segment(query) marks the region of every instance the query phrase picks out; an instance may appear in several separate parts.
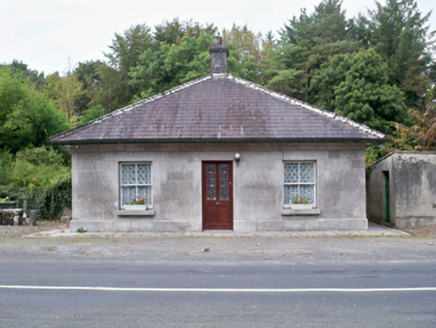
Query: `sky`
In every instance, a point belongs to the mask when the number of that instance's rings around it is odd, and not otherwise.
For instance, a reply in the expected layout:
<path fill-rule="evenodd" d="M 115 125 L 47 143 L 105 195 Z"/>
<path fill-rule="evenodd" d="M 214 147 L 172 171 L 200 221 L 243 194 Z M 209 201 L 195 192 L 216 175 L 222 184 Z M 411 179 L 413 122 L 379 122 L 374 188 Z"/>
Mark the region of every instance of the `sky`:
<path fill-rule="evenodd" d="M 0 63 L 7 64 L 15 59 L 23 62 L 31 69 L 43 72 L 47 75 L 57 71 L 63 75 L 69 70 L 75 68 L 79 62 L 94 60 L 105 60 L 104 52 L 109 52 L 109 46 L 114 38 L 115 33 L 122 34 L 127 29 L 138 24 L 144 24 L 151 27 L 177 17 L 182 21 L 191 19 L 202 24 L 213 23 L 219 30 L 231 28 L 233 24 L 240 26 L 247 25 L 250 30 L 264 34 L 271 30 L 277 37 L 277 33 L 294 15 L 298 16 L 302 8 L 306 8 L 308 13 L 312 13 L 321 0 L 307 0 L 303 1 L 291 0 L 222 0 L 218 1 L 192 0 L 162 0 L 158 1 L 140 0 L 106 1 L 100 0 L 0 0 Z M 346 12 L 348 18 L 356 17 L 360 13 L 366 14 L 367 9 L 376 9 L 375 1 L 355 0 L 343 0 L 342 7 Z M 436 8 L 435 0 L 417 0 L 419 10 L 424 14 Z M 436 9 L 430 19 L 431 30 L 436 30 Z"/>

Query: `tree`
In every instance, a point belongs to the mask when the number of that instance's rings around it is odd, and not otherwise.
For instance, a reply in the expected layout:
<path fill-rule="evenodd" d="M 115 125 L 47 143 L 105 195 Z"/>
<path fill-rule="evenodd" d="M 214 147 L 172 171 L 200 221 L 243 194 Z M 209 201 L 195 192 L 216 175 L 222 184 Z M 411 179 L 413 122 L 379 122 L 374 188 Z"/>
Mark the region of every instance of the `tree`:
<path fill-rule="evenodd" d="M 260 42 L 262 37 L 261 33 L 254 34 L 246 25 L 239 27 L 234 24 L 230 30 L 223 29 L 222 33 L 224 42 L 229 48 L 230 55 L 228 61 L 229 69 L 233 75 L 258 83 L 260 82 L 260 76 L 259 67 L 261 60 Z"/>
<path fill-rule="evenodd" d="M 318 97 L 318 105 L 324 105 L 328 109 L 332 110 L 336 113 L 385 133 L 391 133 L 389 121 L 403 122 L 406 114 L 403 93 L 395 86 L 391 86 L 388 82 L 387 65 L 382 56 L 376 53 L 374 49 L 360 50 L 356 55 L 335 55 L 329 63 L 322 66 L 322 73 L 317 77 L 317 82 L 320 88 L 324 89 L 324 97 Z"/>
<path fill-rule="evenodd" d="M 66 76 L 61 77 L 57 72 L 47 77 L 46 93 L 49 99 L 53 100 L 56 105 L 58 109 L 65 113 L 70 123 L 74 124 L 78 122 L 78 118 L 80 115 L 76 103 L 81 96 L 82 92 L 82 84 L 78 79 L 76 75 L 69 71 Z"/>
<path fill-rule="evenodd" d="M 30 146 L 36 147 L 47 144 L 48 136 L 61 132 L 69 128 L 69 124 L 63 114 L 58 111 L 55 106 L 42 95 L 31 88 L 23 75 L 11 75 L 9 70 L 5 68 L 0 68 L 0 148 L 2 151 L 9 150 L 13 153 Z"/>
<path fill-rule="evenodd" d="M 345 75 L 351 68 L 352 63 L 350 55 L 342 54 L 337 54 L 331 58 L 328 62 L 323 64 L 321 68 L 313 78 L 311 82 L 312 88 L 320 91 L 314 95 L 314 104 L 319 107 L 333 112 L 335 109 L 335 90 L 339 85 L 341 83 L 345 81 Z"/>
<path fill-rule="evenodd" d="M 358 48 L 358 43 L 352 40 L 354 26 L 353 22 L 346 19 L 345 13 L 341 8 L 341 2 L 337 0 L 323 0 L 315 9 L 314 13 L 309 16 L 304 8 L 298 18 L 294 16 L 280 32 L 281 39 L 278 44 L 273 65 L 268 69 L 268 73 L 271 77 L 268 81 L 267 86 L 279 91 L 306 101 L 310 103 L 314 103 L 314 98 L 319 92 L 311 82 L 312 78 L 316 75 L 322 64 L 328 61 L 332 55 L 344 53 L 354 53 Z"/>
<path fill-rule="evenodd" d="M 12 75 L 17 75 L 24 76 L 25 78 L 35 90 L 42 92 L 44 89 L 46 81 L 43 72 L 39 73 L 38 71 L 29 69 L 27 64 L 17 60 L 13 60 L 11 64 L 5 65 L 0 65 L 0 68 L 5 68 L 9 70 Z"/>
<path fill-rule="evenodd" d="M 80 62 L 76 68 L 75 68 L 73 73 L 81 84 L 82 88 L 75 102 L 79 115 L 83 115 L 86 110 L 94 106 L 101 106 L 105 108 L 117 109 L 115 108 L 111 108 L 111 104 L 109 100 L 104 97 L 104 86 L 106 82 L 101 75 L 101 67 L 108 65 L 100 61 L 88 61 L 86 62 Z"/>
<path fill-rule="evenodd" d="M 154 39 L 159 42 L 162 42 L 168 44 L 175 44 L 179 45 L 183 36 L 185 35 L 185 25 L 182 21 L 181 23 L 178 18 L 174 18 L 173 21 L 169 22 L 167 21 L 161 24 L 155 25 Z"/>
<path fill-rule="evenodd" d="M 80 123 L 82 124 L 98 118 L 106 114 L 106 112 L 104 108 L 101 105 L 97 105 L 90 108 L 83 112 L 85 113 L 81 116 Z"/>
<path fill-rule="evenodd" d="M 134 84 L 129 84 L 130 79 L 129 74 L 131 69 L 137 66 L 139 57 L 151 46 L 153 39 L 150 28 L 144 24 L 140 25 L 139 24 L 126 30 L 123 35 L 115 33 L 115 38 L 110 46 L 111 52 L 105 54 L 109 61 L 109 66 L 99 66 L 99 73 L 104 81 L 104 93 L 103 97 L 111 99 L 113 104 L 111 107 L 120 108 L 130 103 L 135 95 L 139 95 L 140 91 Z"/>
<path fill-rule="evenodd" d="M 409 113 L 410 118 L 414 120 L 415 124 L 411 128 L 396 122 L 392 122 L 392 124 L 395 128 L 395 130 L 389 138 L 393 145 L 392 150 L 400 149 L 401 150 L 410 150 L 429 151 L 436 150 L 436 102 L 434 99 L 434 89 L 433 92 L 429 92 L 426 107 L 426 111 L 422 113 L 416 110 Z"/>
<path fill-rule="evenodd" d="M 424 108 L 425 94 L 430 85 L 429 71 L 432 64 L 431 47 L 434 43 L 434 32 L 428 33 L 429 28 L 427 24 L 430 14 L 422 16 L 418 9 L 416 0 L 387 0 L 384 6 L 376 2 L 377 9 L 368 11 L 369 18 L 360 17 L 358 21 L 358 37 L 366 47 L 372 47 L 386 58 L 388 64 L 389 78 L 389 83 L 397 86 L 405 93 L 408 107 Z"/>
<path fill-rule="evenodd" d="M 136 88 L 141 90 L 141 98 L 149 97 L 154 94 L 162 92 L 180 84 L 205 75 L 210 72 L 210 56 L 208 52 L 209 48 L 212 43 L 213 37 L 211 32 L 202 32 L 199 37 L 193 37 L 186 35 L 180 40 L 179 45 L 175 44 L 160 43 L 156 49 L 149 48 L 140 56 L 137 67 L 133 67 L 130 75 L 132 79 L 130 83 Z"/>
<path fill-rule="evenodd" d="M 277 46 L 277 43 L 272 32 L 270 30 L 261 41 L 261 50 L 259 68 L 260 74 L 261 84 L 266 85 L 267 81 L 271 79 L 274 75 L 270 69 L 273 65 L 275 50 Z"/>
<path fill-rule="evenodd" d="M 210 73 L 210 56 L 209 51 L 210 47 L 214 42 L 214 29 L 209 26 L 202 30 L 201 26 L 194 28 L 190 24 L 189 28 L 185 26 L 181 29 L 188 31 L 175 43 L 165 42 L 156 42 L 143 53 L 139 56 L 137 66 L 132 68 L 129 75 L 132 80 L 128 83 L 133 87 L 141 90 L 140 96 L 136 96 L 134 100 L 142 99 L 164 91 L 195 79 L 206 75 Z M 233 39 L 238 35 L 238 40 L 247 46 L 258 41 L 253 41 L 254 34 L 246 28 L 241 29 L 234 26 L 231 34 L 225 33 L 230 38 L 228 65 L 229 71 L 234 75 L 253 81 L 259 81 L 259 75 L 258 66 L 255 56 L 251 55 L 248 50 L 244 50 L 240 44 Z M 163 31 L 161 28 L 160 33 L 162 39 Z"/>

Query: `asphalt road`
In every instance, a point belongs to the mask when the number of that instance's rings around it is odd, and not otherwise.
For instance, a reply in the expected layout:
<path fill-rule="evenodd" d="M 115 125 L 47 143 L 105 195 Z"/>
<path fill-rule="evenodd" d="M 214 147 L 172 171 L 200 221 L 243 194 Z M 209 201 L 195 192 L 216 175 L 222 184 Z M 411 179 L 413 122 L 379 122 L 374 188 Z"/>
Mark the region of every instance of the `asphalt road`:
<path fill-rule="evenodd" d="M 64 260 L 57 258 L 32 259 L 0 257 L 0 327 L 350 327 L 436 327 L 436 259 L 413 261 L 344 261 L 332 263 L 321 261 L 304 263 L 276 261 L 187 261 L 181 260 L 163 261 L 118 259 L 101 261 L 97 259 L 83 258 Z"/>

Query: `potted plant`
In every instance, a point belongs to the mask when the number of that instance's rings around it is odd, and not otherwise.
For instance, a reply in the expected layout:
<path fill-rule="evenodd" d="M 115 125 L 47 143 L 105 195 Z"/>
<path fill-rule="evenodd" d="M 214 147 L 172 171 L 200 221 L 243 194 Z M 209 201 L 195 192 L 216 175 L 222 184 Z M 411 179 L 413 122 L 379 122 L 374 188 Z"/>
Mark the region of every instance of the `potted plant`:
<path fill-rule="evenodd" d="M 140 198 L 139 195 L 136 195 L 132 202 L 127 203 L 123 206 L 125 210 L 144 211 L 146 210 L 147 206 L 146 199 L 144 198 Z"/>
<path fill-rule="evenodd" d="M 290 200 L 290 205 L 291 209 L 304 209 L 311 208 L 313 204 L 309 203 L 310 199 L 308 197 L 306 198 L 299 197 L 301 196 L 297 194 L 294 198 Z"/>

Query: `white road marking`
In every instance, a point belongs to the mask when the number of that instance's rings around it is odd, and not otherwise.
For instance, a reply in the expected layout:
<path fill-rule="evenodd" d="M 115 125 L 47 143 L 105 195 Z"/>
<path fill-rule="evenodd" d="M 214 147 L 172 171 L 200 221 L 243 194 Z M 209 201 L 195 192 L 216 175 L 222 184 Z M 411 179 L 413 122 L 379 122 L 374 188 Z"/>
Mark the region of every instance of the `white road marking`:
<path fill-rule="evenodd" d="M 223 293 L 314 293 L 319 292 L 326 293 L 330 292 L 337 293 L 357 293 L 380 292 L 403 292 L 426 291 L 436 291 L 436 287 L 422 287 L 400 288 L 307 288 L 275 289 L 225 288 L 145 288 L 104 287 L 76 286 L 48 286 L 4 285 L 0 285 L 0 289 L 16 289 L 39 290 L 71 290 L 94 291 L 135 292 L 184 292 Z"/>

